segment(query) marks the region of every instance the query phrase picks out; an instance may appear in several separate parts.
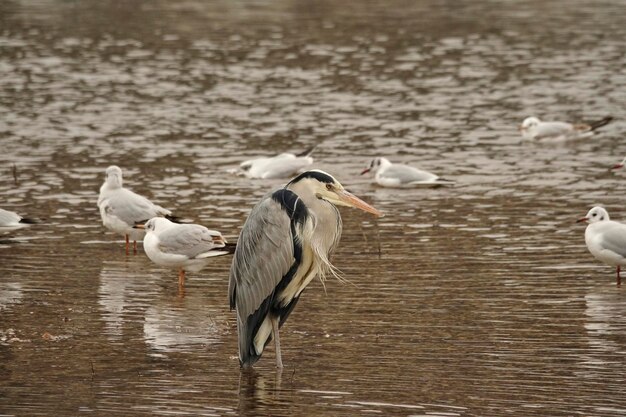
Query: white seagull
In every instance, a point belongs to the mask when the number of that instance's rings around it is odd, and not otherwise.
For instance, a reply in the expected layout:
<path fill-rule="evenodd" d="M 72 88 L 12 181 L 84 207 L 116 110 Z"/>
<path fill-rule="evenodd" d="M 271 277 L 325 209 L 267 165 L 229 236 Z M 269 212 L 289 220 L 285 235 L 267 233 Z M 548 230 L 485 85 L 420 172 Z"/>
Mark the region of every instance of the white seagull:
<path fill-rule="evenodd" d="M 519 129 L 524 139 L 538 139 L 558 140 L 577 139 L 587 137 L 593 135 L 595 130 L 610 123 L 613 119 L 610 115 L 600 120 L 586 124 L 574 124 L 566 122 L 545 122 L 536 117 L 527 117 L 519 127 Z"/>
<path fill-rule="evenodd" d="M 233 253 L 236 245 L 227 242 L 220 232 L 207 229 L 206 227 L 196 224 L 178 224 L 162 217 L 155 217 L 146 222 L 145 225 L 135 225 L 137 229 L 145 228 L 146 234 L 144 241 L 144 249 L 148 257 L 157 265 L 179 269 L 179 289 L 184 288 L 185 271 L 197 272 L 206 266 L 212 257 Z"/>
<path fill-rule="evenodd" d="M 361 172 L 361 176 L 370 172 L 375 173 L 375 181 L 380 185 L 386 187 L 405 187 L 422 186 L 451 185 L 452 181 L 445 180 L 432 173 L 425 171 L 403 164 L 394 164 L 384 157 L 378 157 L 373 159 L 368 167 Z"/>
<path fill-rule="evenodd" d="M 2 209 L 0 209 L 0 232 L 7 232 L 15 230 L 26 227 L 31 224 L 37 223 L 37 221 L 33 219 L 25 218 L 14 212 Z"/>
<path fill-rule="evenodd" d="M 288 178 L 304 169 L 313 163 L 313 158 L 310 156 L 316 147 L 312 147 L 299 154 L 288 153 L 284 153 L 271 157 L 262 157 L 249 160 L 242 162 L 239 168 L 241 173 L 249 178 L 264 179 Z"/>
<path fill-rule="evenodd" d="M 596 206 L 589 211 L 586 216 L 577 221 L 589 223 L 585 231 L 585 241 L 589 250 L 594 257 L 604 263 L 611 266 L 616 267 L 617 279 L 617 285 L 621 285 L 621 279 L 620 274 L 621 266 L 626 266 L 626 225 L 615 221 L 610 220 L 608 212 L 602 207 Z"/>
<path fill-rule="evenodd" d="M 126 242 L 126 251 L 128 254 L 129 248 L 129 239 L 133 241 L 134 253 L 137 253 L 137 240 L 141 240 L 145 235 L 145 231 L 140 229 L 133 228 L 136 223 L 142 223 L 154 217 L 163 216 L 171 216 L 171 211 L 154 204 L 146 198 L 137 194 L 130 190 L 123 187 L 122 170 L 116 166 L 109 166 L 106 170 L 106 179 L 100 190 L 98 205 L 103 224 L 107 228 L 112 231 L 125 236 Z"/>

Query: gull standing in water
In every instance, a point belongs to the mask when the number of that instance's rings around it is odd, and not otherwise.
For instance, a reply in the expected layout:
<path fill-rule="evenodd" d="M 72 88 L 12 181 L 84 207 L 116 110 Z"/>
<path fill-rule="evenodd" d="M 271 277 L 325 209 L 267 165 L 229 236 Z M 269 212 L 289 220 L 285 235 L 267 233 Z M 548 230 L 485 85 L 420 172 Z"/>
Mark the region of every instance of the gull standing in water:
<path fill-rule="evenodd" d="M 307 285 L 318 275 L 322 281 L 327 274 L 338 275 L 329 259 L 339 242 L 342 229 L 341 215 L 335 205 L 355 207 L 380 217 L 382 213 L 350 193 L 332 176 L 320 170 L 309 170 L 295 177 L 283 188 L 266 195 L 251 211 L 241 231 L 231 268 L 229 284 L 229 298 L 231 310 L 236 308 L 239 346 L 239 360 L 242 367 L 252 366 L 261 356 L 266 345 L 273 339 L 275 343 L 276 367 L 282 368 L 279 334 L 279 329 L 286 321 Z"/>
<path fill-rule="evenodd" d="M 575 124 L 564 122 L 544 122 L 536 117 L 529 117 L 525 119 L 519 127 L 519 129 L 524 139 L 538 139 L 559 140 L 576 139 L 586 137 L 593 135 L 595 130 L 610 123 L 613 119 L 610 115 L 600 120 L 586 124 Z"/>
<path fill-rule="evenodd" d="M 2 209 L 0 209 L 0 232 L 7 232 L 15 230 L 22 228 L 27 227 L 31 224 L 37 223 L 37 221 L 29 218 L 25 218 L 14 212 Z"/>
<path fill-rule="evenodd" d="M 387 159 L 383 157 L 377 157 L 371 161 L 370 165 L 361 172 L 361 176 L 370 172 L 375 173 L 375 181 L 380 185 L 386 187 L 402 187 L 425 186 L 450 185 L 454 182 L 445 180 L 434 174 L 407 165 L 399 164 L 393 164 Z"/>
<path fill-rule="evenodd" d="M 257 158 L 245 161 L 240 164 L 240 171 L 249 178 L 266 179 L 287 178 L 297 173 L 303 169 L 309 166 L 313 163 L 313 158 L 310 156 L 316 147 L 312 147 L 299 154 L 288 153 L 284 153 L 271 157 L 265 157 Z"/>
<path fill-rule="evenodd" d="M 137 253 L 137 240 L 141 240 L 145 235 L 145 230 L 133 228 L 136 223 L 142 223 L 154 217 L 171 217 L 171 211 L 152 203 L 150 200 L 123 187 L 122 170 L 117 166 L 109 166 L 106 170 L 106 179 L 100 190 L 98 205 L 103 224 L 107 228 L 112 231 L 125 236 L 126 242 L 126 252 L 129 252 L 129 240 L 133 240 L 134 253 Z"/>
<path fill-rule="evenodd" d="M 134 228 L 145 229 L 146 233 L 144 240 L 144 249 L 148 257 L 157 265 L 179 269 L 179 289 L 184 289 L 185 271 L 197 272 L 204 268 L 210 261 L 212 257 L 233 253 L 235 249 L 235 244 L 228 244 L 220 232 L 211 230 L 201 225 L 195 224 L 178 224 L 162 217 L 154 217 L 142 225 L 137 224 Z"/>
<path fill-rule="evenodd" d="M 615 221 L 610 220 L 608 212 L 602 207 L 596 206 L 589 211 L 586 216 L 578 220 L 578 222 L 589 222 L 585 232 L 585 241 L 589 250 L 594 257 L 604 263 L 611 266 L 616 267 L 617 281 L 617 285 L 621 285 L 621 278 L 620 274 L 621 266 L 626 266 L 626 225 Z"/>

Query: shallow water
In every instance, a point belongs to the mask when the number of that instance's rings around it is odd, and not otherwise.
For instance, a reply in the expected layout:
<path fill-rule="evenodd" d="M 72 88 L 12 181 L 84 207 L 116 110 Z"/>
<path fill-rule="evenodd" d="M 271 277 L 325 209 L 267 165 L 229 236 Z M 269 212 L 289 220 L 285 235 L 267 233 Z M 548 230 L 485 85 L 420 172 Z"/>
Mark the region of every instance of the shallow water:
<path fill-rule="evenodd" d="M 622 2 L 467 1 L 303 2 L 100 1 L 91 3 L 45 0 L 0 2 L 0 183 L 1 207 L 45 220 L 41 224 L 0 237 L 0 415 L 355 415 L 366 414 L 432 416 L 623 416 L 626 412 L 626 293 L 616 285 L 612 269 L 593 260 L 584 246 L 584 227 L 573 222 L 595 204 L 604 204 L 615 219 L 625 219 L 622 193 L 626 172 L 606 172 L 623 156 L 621 115 L 626 101 L 625 17 Z M 201 273 L 189 275 L 185 294 L 178 294 L 175 272 L 157 267 L 142 254 L 126 256 L 120 238 L 104 231 L 95 204 L 105 167 L 114 163 L 124 168 L 126 185 L 183 215 L 235 239 L 252 204 L 281 181 L 249 180 L 226 172 L 248 157 L 303 149 L 318 143 L 315 166 L 333 173 L 343 184 L 387 214 L 378 220 L 355 210 L 343 210 L 344 236 L 334 261 L 350 284 L 313 282 L 281 333 L 285 371 L 277 375 L 270 347 L 252 373 L 238 368 L 235 318 L 227 304 L 228 257 L 219 258 Z M 515 126 L 531 113 L 547 119 L 592 120 L 612 113 L 617 119 L 593 139 L 569 143 L 534 144 L 521 141 Z M 378 154 L 430 170 L 457 182 L 450 188 L 403 190 L 381 189 L 357 174 Z"/>

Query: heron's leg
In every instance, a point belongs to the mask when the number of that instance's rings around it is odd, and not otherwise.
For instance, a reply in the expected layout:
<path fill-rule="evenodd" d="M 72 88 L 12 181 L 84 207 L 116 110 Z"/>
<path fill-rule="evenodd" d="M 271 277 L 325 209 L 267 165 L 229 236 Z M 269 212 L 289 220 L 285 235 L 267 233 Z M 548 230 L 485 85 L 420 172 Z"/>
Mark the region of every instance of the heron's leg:
<path fill-rule="evenodd" d="M 621 279 L 620 272 L 621 268 L 618 264 L 617 269 L 617 286 L 621 286 Z"/>
<path fill-rule="evenodd" d="M 178 278 L 179 280 L 179 288 L 183 288 L 185 284 L 185 271 L 182 267 L 179 272 Z"/>
<path fill-rule="evenodd" d="M 282 369 L 283 367 L 280 347 L 279 330 L 279 317 L 271 317 L 272 327 L 272 335 L 274 339 L 275 343 L 276 366 L 277 368 Z"/>
<path fill-rule="evenodd" d="M 136 254 L 137 254 L 137 242 L 135 239 L 133 242 L 133 253 Z"/>
<path fill-rule="evenodd" d="M 125 237 L 126 243 L 125 250 L 126 248 L 126 253 L 128 256 L 129 250 L 129 243 L 130 245 L 129 239 L 129 235 L 126 234 Z"/>

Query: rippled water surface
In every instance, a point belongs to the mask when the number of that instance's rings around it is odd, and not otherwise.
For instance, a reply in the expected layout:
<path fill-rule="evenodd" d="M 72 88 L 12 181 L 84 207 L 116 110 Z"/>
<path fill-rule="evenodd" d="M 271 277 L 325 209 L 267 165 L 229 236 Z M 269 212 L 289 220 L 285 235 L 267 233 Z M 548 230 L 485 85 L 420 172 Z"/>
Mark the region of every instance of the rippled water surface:
<path fill-rule="evenodd" d="M 604 204 L 615 219 L 624 220 L 625 172 L 607 172 L 625 153 L 623 112 L 626 101 L 626 18 L 623 1 L 317 1 L 86 1 L 0 1 L 0 206 L 44 221 L 40 224 L 0 237 L 0 415 L 220 415 L 609 416 L 626 416 L 626 288 L 616 286 L 612 269 L 593 260 L 584 246 L 584 227 L 573 222 L 595 204 Z M 238 370 L 235 317 L 227 305 L 228 257 L 218 258 L 201 273 L 189 275 L 185 294 L 178 294 L 176 272 L 153 265 L 144 254 L 125 256 L 121 238 L 103 230 L 95 203 L 106 165 L 122 166 L 128 186 L 163 205 L 235 239 L 253 203 L 282 181 L 250 180 L 227 173 L 241 161 L 252 156 L 302 150 L 317 143 L 316 166 L 332 173 L 347 187 L 386 213 L 379 221 L 356 210 L 342 210 L 345 232 L 334 262 L 350 282 L 312 283 L 281 333 L 285 371 L 277 374 L 271 347 L 251 373 Z M 384 190 L 358 175 L 372 157 L 380 155 L 428 169 L 456 182 L 454 188 Z M 612 114 L 617 119 L 594 138 L 571 143 L 535 144 L 521 141 L 515 127 L 528 115 L 584 122 Z"/>

